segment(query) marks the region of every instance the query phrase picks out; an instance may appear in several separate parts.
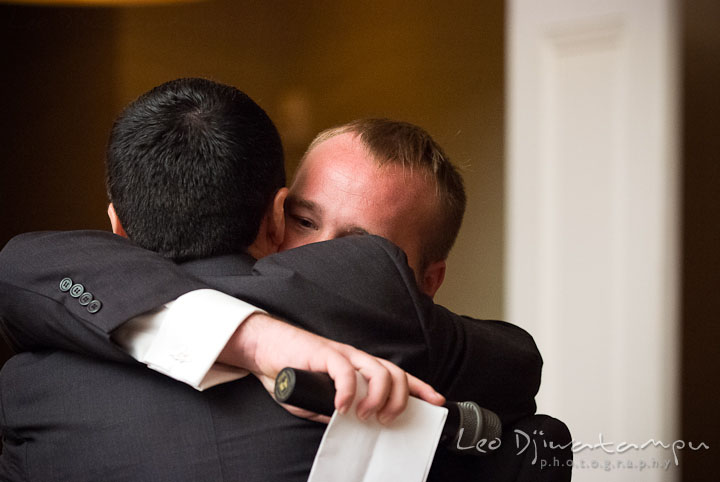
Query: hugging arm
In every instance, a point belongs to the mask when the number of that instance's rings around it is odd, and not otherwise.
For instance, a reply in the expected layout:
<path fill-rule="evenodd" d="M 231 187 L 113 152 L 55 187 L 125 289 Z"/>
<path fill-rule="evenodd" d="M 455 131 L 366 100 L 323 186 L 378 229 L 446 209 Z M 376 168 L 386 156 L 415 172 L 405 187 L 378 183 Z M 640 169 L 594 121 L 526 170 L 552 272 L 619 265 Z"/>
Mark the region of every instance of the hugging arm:
<path fill-rule="evenodd" d="M 170 261 L 109 233 L 87 231 L 36 233 L 14 238 L 0 253 L 0 286 L 4 295 L 0 298 L 0 315 L 3 331 L 19 351 L 48 348 L 75 351 L 108 360 L 134 362 L 112 340 L 112 335 L 128 321 L 171 301 L 183 316 L 187 305 L 179 306 L 179 296 L 187 297 L 209 287 L 205 282 L 194 278 Z M 409 392 L 433 403 L 442 403 L 442 399 L 431 387 L 387 362 L 352 347 L 317 336 L 260 313 L 255 313 L 231 333 L 229 345 L 239 348 L 232 354 L 222 353 L 225 361 L 250 370 L 263 381 L 272 380 L 283 363 L 293 363 L 300 368 L 327 371 L 335 380 L 337 390 L 336 405 L 341 410 L 349 406 L 354 395 L 355 383 L 354 369 L 360 371 L 369 382 L 369 394 L 357 408 L 367 415 L 375 411 L 389 421 L 402 411 Z M 157 369 L 167 374 L 176 365 L 184 365 L 185 350 L 166 353 L 171 368 Z M 197 326 L 212 322 L 201 314 L 190 322 Z M 186 347 L 192 353 L 195 340 L 189 340 Z M 93 302 L 83 303 L 83 295 L 92 296 Z M 283 287 L 283 279 L 276 279 L 273 284 Z M 217 352 L 229 341 L 225 338 Z M 244 318 L 249 311 L 240 309 Z"/>
<path fill-rule="evenodd" d="M 283 317 L 294 311 L 294 321 L 303 327 L 329 338 L 347 343 L 394 362 L 411 373 L 428 382 L 450 400 L 471 400 L 497 413 L 504 424 L 510 424 L 521 418 L 536 413 L 535 397 L 541 381 L 542 358 L 531 335 L 513 324 L 494 320 L 480 320 L 458 315 L 436 304 L 419 290 L 402 250 L 387 240 L 376 236 L 338 238 L 330 242 L 317 243 L 264 258 L 254 266 L 261 279 L 285 276 L 292 289 L 284 296 L 277 295 L 276 312 Z M 246 285 L 235 285 L 233 293 L 254 302 L 257 290 L 264 292 L 273 291 L 272 286 Z M 325 321 L 316 317 L 314 307 L 320 303 L 326 316 Z M 290 273 L 303 273 L 303 278 L 295 278 Z M 343 273 L 339 277 L 328 273 Z M 302 249 L 301 257 L 295 253 Z"/>
<path fill-rule="evenodd" d="M 540 381 L 541 358 L 531 337 L 518 327 L 502 322 L 467 319 L 441 308 L 416 289 L 414 278 L 401 250 L 382 238 L 363 236 L 318 243 L 264 258 L 256 264 L 254 276 L 226 276 L 204 281 L 217 289 L 265 309 L 324 337 L 349 345 L 390 361 L 429 383 L 456 400 L 470 399 L 497 412 L 505 423 L 535 412 L 534 396 Z M 11 241 L 0 255 L 0 284 L 11 293 L 3 298 L 0 314 L 5 320 L 5 329 L 22 349 L 48 347 L 79 351 L 103 358 L 130 359 L 111 341 L 111 333 L 128 320 L 192 290 L 208 287 L 168 261 L 107 232 L 29 234 Z M 76 278 L 72 282 L 84 283 L 104 305 L 95 315 L 57 287 L 64 277 Z M 30 262 L 20 259 L 28 253 L 38 257 Z"/>
<path fill-rule="evenodd" d="M 137 247 L 125 239 L 108 233 L 95 231 L 29 233 L 12 238 L 0 252 L 0 327 L 16 351 L 25 351 L 47 348 L 63 349 L 113 361 L 132 362 L 132 358 L 110 340 L 112 332 L 132 318 L 149 311 L 190 291 L 207 287 L 203 283 L 189 276 L 172 263 L 155 254 Z M 95 303 L 85 303 L 90 295 Z M 73 296 L 81 291 L 85 298 Z"/>

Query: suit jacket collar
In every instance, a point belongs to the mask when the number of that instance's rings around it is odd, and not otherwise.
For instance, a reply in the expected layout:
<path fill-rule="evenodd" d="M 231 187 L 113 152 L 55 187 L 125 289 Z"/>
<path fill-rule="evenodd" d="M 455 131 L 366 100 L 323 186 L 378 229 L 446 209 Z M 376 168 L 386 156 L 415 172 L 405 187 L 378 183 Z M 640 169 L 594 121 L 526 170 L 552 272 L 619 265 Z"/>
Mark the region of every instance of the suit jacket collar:
<path fill-rule="evenodd" d="M 253 267 L 256 261 L 253 257 L 246 253 L 233 254 L 216 256 L 206 258 L 196 259 L 180 263 L 180 266 L 189 273 L 197 277 L 201 278 L 223 276 L 246 275 L 250 275 Z"/>

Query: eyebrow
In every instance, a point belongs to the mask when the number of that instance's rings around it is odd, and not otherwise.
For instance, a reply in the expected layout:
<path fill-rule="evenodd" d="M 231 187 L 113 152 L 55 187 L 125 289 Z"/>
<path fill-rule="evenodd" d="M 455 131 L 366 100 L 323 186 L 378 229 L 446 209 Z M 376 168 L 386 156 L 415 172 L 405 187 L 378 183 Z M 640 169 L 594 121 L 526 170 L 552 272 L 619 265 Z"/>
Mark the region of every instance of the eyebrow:
<path fill-rule="evenodd" d="M 369 235 L 370 233 L 365 229 L 359 226 L 350 226 L 342 228 L 341 236 L 354 235 Z"/>
<path fill-rule="evenodd" d="M 302 198 L 296 197 L 298 196 L 289 195 L 286 201 L 290 208 L 298 207 L 307 209 L 314 212 L 322 212 L 322 208 L 316 203 L 312 201 Z"/>

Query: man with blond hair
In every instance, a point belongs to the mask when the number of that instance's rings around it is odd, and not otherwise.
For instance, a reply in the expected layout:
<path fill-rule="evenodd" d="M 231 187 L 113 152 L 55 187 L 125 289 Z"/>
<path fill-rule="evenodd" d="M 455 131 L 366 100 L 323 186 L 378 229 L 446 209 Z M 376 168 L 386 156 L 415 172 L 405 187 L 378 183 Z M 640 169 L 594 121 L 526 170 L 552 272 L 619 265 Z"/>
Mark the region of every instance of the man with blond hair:
<path fill-rule="evenodd" d="M 404 249 L 421 291 L 432 297 L 443 282 L 446 268 L 445 262 L 458 234 L 466 206 L 466 199 L 462 178 L 442 149 L 426 131 L 412 124 L 384 119 L 361 119 L 320 133 L 312 142 L 300 164 L 286 203 L 286 234 L 282 250 L 314 242 L 336 238 L 349 233 L 369 233 L 385 237 Z"/>

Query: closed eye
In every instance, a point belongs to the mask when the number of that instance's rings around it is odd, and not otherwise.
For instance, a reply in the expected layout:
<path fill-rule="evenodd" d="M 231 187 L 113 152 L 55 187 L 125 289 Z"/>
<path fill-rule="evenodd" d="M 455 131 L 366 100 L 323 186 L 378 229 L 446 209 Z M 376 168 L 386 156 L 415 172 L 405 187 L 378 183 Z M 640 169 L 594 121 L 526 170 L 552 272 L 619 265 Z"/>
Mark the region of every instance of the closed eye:
<path fill-rule="evenodd" d="M 316 230 L 318 229 L 315 223 L 311 220 L 307 218 L 292 214 L 290 216 L 297 226 L 303 229 L 307 229 Z"/>
<path fill-rule="evenodd" d="M 289 219 L 294 227 L 299 230 L 318 230 L 319 227 L 314 220 L 321 215 L 322 211 L 320 207 L 314 202 L 294 196 L 291 193 L 285 201 L 285 206 L 286 218 Z"/>

